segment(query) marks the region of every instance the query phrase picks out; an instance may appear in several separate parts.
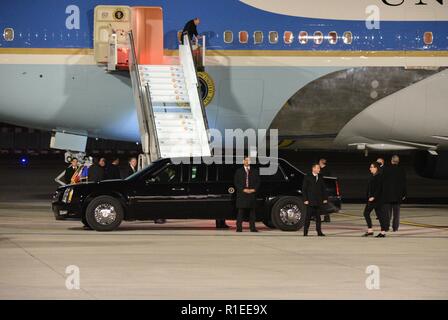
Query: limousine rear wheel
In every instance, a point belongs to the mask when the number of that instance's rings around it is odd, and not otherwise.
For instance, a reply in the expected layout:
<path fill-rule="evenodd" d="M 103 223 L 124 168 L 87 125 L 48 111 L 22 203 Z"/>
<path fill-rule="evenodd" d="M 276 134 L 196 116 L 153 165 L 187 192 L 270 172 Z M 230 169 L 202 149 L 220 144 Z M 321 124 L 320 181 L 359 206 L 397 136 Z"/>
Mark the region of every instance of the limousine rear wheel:
<path fill-rule="evenodd" d="M 273 223 L 277 229 L 284 231 L 296 231 L 302 228 L 304 224 L 305 216 L 305 207 L 301 198 L 295 197 L 282 197 L 276 202 L 272 208 L 271 214 L 271 218 Z"/>
<path fill-rule="evenodd" d="M 88 225 L 93 229 L 97 231 L 111 231 L 116 229 L 121 223 L 124 217 L 123 208 L 120 202 L 116 199 L 110 196 L 100 196 L 95 198 L 91 201 L 87 207 L 86 212 L 86 220 Z"/>

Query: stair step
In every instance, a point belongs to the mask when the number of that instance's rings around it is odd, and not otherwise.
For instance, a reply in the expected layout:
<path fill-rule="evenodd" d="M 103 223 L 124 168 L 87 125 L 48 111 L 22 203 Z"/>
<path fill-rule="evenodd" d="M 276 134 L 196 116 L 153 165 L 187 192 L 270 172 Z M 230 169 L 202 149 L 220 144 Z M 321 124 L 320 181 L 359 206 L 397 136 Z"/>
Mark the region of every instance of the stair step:
<path fill-rule="evenodd" d="M 172 72 L 140 72 L 140 77 L 143 79 L 148 79 L 165 78 L 184 79 L 184 72 L 174 71 Z"/>
<path fill-rule="evenodd" d="M 167 108 L 153 108 L 154 114 L 163 114 L 161 113 L 177 114 L 186 115 L 191 114 L 191 109 L 188 107 L 171 107 Z"/>
<path fill-rule="evenodd" d="M 158 113 L 154 113 L 154 115 L 156 119 L 165 120 L 179 120 L 177 121 L 184 120 L 193 120 L 191 113 L 181 113 L 183 114 L 178 113 L 174 113 L 156 112 Z"/>
<path fill-rule="evenodd" d="M 156 116 L 155 119 L 155 121 L 156 123 L 162 125 L 160 126 L 173 127 L 183 126 L 185 127 L 189 126 L 190 127 L 194 127 L 195 125 L 195 121 L 192 119 L 160 119 L 162 118 Z"/>
<path fill-rule="evenodd" d="M 168 84 L 175 85 L 173 84 L 181 85 L 185 85 L 185 81 L 182 79 L 163 78 L 157 78 L 149 79 L 141 78 L 141 82 L 142 84 L 146 84 L 147 83 L 151 85 L 154 84 Z"/>
<path fill-rule="evenodd" d="M 188 103 L 189 101 L 189 97 L 185 95 L 152 95 L 151 93 L 151 98 L 152 102 L 157 103 Z"/>
<path fill-rule="evenodd" d="M 194 141 L 198 140 L 198 135 L 197 133 L 193 131 L 173 132 L 169 132 L 159 131 L 158 129 L 157 133 L 158 139 L 166 141 L 175 140 L 179 143 L 181 143 L 181 141 Z"/>
<path fill-rule="evenodd" d="M 156 89 L 150 91 L 152 97 L 159 96 L 188 96 L 188 92 L 186 90 L 176 89 Z"/>
<path fill-rule="evenodd" d="M 183 83 L 171 83 L 173 82 L 165 83 L 153 83 L 149 82 L 145 82 L 144 85 L 146 85 L 146 83 L 148 83 L 150 90 L 182 90 L 186 91 L 186 85 Z"/>
<path fill-rule="evenodd" d="M 181 65 L 139 65 L 139 70 L 142 71 L 183 71 L 183 69 Z"/>

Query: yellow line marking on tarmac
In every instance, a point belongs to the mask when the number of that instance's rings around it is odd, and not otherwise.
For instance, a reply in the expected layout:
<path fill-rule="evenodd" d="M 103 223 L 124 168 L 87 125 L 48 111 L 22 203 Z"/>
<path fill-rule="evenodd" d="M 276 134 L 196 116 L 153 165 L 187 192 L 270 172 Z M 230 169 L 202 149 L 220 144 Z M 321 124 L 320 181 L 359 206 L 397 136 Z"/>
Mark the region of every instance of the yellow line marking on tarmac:
<path fill-rule="evenodd" d="M 440 226 L 427 224 L 423 224 L 407 221 L 400 220 L 400 224 L 418 227 L 427 228 L 431 228 L 444 230 L 448 230 L 448 226 Z M 363 218 L 364 217 L 356 215 L 344 213 L 334 213 L 336 214 L 344 216 L 351 217 Z"/>

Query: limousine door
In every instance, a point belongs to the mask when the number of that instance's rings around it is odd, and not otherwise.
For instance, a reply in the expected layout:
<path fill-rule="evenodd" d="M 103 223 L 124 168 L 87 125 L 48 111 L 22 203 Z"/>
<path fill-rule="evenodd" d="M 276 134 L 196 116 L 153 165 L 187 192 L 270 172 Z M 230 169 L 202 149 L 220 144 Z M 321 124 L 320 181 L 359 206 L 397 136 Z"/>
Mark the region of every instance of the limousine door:
<path fill-rule="evenodd" d="M 214 218 L 219 219 L 231 218 L 232 219 L 236 218 L 235 199 L 236 194 L 233 182 L 233 178 L 236 167 L 235 165 L 222 165 L 218 166 L 214 164 L 207 166 L 207 180 L 205 184 L 206 190 L 208 196 L 207 205 Z"/>
<path fill-rule="evenodd" d="M 143 178 L 135 188 L 132 201 L 133 205 L 131 206 L 137 219 L 178 218 L 185 214 L 187 206 L 185 204 L 188 198 L 188 189 L 182 181 L 181 166 L 170 164 L 154 174 Z"/>

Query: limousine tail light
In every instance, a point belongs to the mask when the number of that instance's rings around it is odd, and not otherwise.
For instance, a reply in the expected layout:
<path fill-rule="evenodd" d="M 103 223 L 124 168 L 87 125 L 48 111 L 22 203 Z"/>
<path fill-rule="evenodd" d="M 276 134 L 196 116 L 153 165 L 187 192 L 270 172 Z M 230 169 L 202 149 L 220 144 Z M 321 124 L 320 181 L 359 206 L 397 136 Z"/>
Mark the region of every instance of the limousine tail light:
<path fill-rule="evenodd" d="M 340 194 L 340 192 L 339 183 L 336 179 L 336 194 L 339 198 Z"/>

